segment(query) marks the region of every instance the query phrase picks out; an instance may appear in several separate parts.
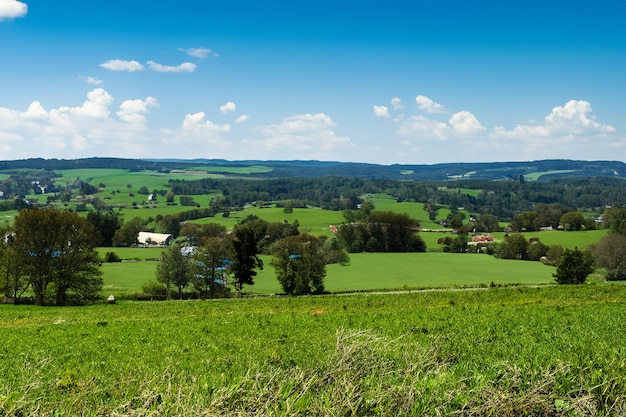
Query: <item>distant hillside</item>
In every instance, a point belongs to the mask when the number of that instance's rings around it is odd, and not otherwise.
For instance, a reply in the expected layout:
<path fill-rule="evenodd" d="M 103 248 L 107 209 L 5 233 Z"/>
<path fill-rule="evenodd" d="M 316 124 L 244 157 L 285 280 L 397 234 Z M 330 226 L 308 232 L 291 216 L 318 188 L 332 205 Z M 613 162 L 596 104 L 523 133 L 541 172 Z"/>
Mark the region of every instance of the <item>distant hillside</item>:
<path fill-rule="evenodd" d="M 519 180 L 522 175 L 526 181 L 545 181 L 558 178 L 608 177 L 626 178 L 626 164 L 618 161 L 597 161 L 545 160 L 522 162 L 459 163 L 448 163 L 429 165 L 383 165 L 360 163 L 316 161 L 260 161 L 256 160 L 232 161 L 213 159 L 200 159 L 188 160 L 168 159 L 148 160 L 113 158 L 93 158 L 66 160 L 37 158 L 11 161 L 0 161 L 0 171 L 7 172 L 18 169 L 38 169 L 53 170 L 87 168 L 119 168 L 133 171 L 152 170 L 164 172 L 175 169 L 189 169 L 202 166 L 203 170 L 211 173 L 211 167 L 216 167 L 215 173 L 224 173 L 224 168 L 231 167 L 263 166 L 270 168 L 265 172 L 246 174 L 246 177 L 277 178 L 286 177 L 310 177 L 337 176 L 367 179 L 384 179 L 434 181 L 468 179 L 495 180 Z M 234 172 L 233 176 L 240 175 Z"/>
<path fill-rule="evenodd" d="M 259 175 L 266 177 L 315 177 L 332 175 L 368 179 L 423 180 L 433 181 L 467 179 L 500 180 L 519 180 L 521 176 L 530 181 L 537 180 L 544 181 L 559 178 L 608 177 L 626 178 L 626 164 L 619 161 L 584 161 L 562 160 L 546 160 L 523 162 L 461 163 L 449 163 L 429 165 L 383 165 L 359 163 L 316 161 L 233 161 L 197 159 L 192 161 L 186 160 L 169 160 L 169 162 L 222 166 L 242 166 L 259 165 L 271 167 L 273 171 Z"/>

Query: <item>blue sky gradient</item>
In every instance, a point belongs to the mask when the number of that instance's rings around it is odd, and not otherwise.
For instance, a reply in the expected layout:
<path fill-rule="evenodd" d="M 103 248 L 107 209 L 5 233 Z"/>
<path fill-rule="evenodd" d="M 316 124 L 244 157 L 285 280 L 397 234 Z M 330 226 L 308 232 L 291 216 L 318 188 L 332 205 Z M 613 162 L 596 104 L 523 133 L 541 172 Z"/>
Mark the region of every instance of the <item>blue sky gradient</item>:
<path fill-rule="evenodd" d="M 530 160 L 551 158 L 626 160 L 626 2 L 528 1 L 524 3 L 447 1 L 316 1 L 168 1 L 0 0 L 0 159 L 93 157 L 266 159 L 316 159 L 390 164 Z"/>

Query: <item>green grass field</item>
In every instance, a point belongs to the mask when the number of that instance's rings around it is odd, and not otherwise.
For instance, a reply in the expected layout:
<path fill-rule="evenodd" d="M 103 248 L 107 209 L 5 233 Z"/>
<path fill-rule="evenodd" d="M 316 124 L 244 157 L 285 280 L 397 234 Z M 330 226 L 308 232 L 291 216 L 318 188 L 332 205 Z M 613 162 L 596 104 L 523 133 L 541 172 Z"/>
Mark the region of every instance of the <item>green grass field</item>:
<path fill-rule="evenodd" d="M 552 273 L 554 269 L 538 262 L 502 260 L 483 254 L 409 253 L 361 253 L 350 255 L 350 265 L 344 266 L 336 264 L 327 266 L 326 290 L 332 292 L 377 291 L 404 289 L 478 286 L 520 284 L 532 285 L 553 283 Z M 118 297 L 131 295 L 142 292 L 142 286 L 149 281 L 155 281 L 157 262 L 144 260 L 158 258 L 161 250 L 140 248 L 135 249 L 121 248 L 112 248 L 123 259 L 141 259 L 139 262 L 104 263 L 102 267 L 104 282 L 103 294 L 107 295 L 111 293 Z M 244 293 L 251 295 L 262 295 L 277 294 L 283 292 L 269 263 L 272 257 L 262 256 L 265 266 L 263 270 L 259 270 L 253 286 L 244 286 Z M 99 250 L 103 254 L 111 249 L 103 248 Z"/>
<path fill-rule="evenodd" d="M 323 210 L 318 208 L 294 208 L 292 213 L 285 213 L 283 208 L 278 208 L 274 207 L 268 208 L 248 207 L 241 211 L 231 212 L 228 218 L 225 218 L 220 215 L 213 217 L 192 221 L 195 223 L 201 224 L 206 223 L 215 223 L 223 225 L 231 230 L 239 221 L 251 215 L 254 215 L 269 222 L 282 222 L 286 220 L 292 225 L 297 220 L 300 226 L 298 230 L 317 236 L 325 235 L 329 236 L 331 233 L 329 226 L 331 224 L 338 225 L 345 221 L 342 212 L 336 211 Z"/>
<path fill-rule="evenodd" d="M 606 285 L 583 285 L 534 288 L 499 288 L 465 291 L 434 291 L 406 294 L 305 297 L 274 297 L 204 301 L 133 302 L 72 308 L 0 305 L 0 416 L 358 416 L 621 416 L 626 414 L 626 338 L 626 287 Z"/>

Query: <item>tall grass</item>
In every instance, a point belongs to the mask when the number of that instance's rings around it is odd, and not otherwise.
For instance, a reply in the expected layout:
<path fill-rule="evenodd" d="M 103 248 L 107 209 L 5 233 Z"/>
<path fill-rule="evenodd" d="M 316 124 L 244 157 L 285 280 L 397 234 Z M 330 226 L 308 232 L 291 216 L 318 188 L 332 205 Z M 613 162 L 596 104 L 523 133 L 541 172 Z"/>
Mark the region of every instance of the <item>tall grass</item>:
<path fill-rule="evenodd" d="M 0 306 L 0 416 L 155 416 L 303 416 L 307 415 L 484 416 L 618 416 L 626 414 L 626 338 L 626 287 L 603 285 L 584 285 L 576 287 L 498 288 L 479 291 L 447 291 L 407 294 L 248 299 L 195 302 L 125 303 L 76 308 L 43 308 L 31 306 Z"/>

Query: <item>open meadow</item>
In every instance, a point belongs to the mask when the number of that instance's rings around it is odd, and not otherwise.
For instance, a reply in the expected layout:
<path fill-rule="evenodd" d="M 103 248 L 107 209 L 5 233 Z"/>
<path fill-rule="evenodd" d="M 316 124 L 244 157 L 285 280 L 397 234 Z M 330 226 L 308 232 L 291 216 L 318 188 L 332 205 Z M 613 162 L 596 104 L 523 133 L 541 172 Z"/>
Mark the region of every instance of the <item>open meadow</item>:
<path fill-rule="evenodd" d="M 305 297 L 272 297 L 205 301 L 127 302 L 72 308 L 0 305 L 0 415 L 7 416 L 310 416 L 364 415 L 427 416 L 455 415 L 464 416 L 620 416 L 626 414 L 626 338 L 626 287 L 594 284 L 578 286 L 521 287 L 411 293 Z"/>
<path fill-rule="evenodd" d="M 363 253 L 350 255 L 350 264 L 346 266 L 336 264 L 328 265 L 324 288 L 330 292 L 379 291 L 428 288 L 459 287 L 520 284 L 525 285 L 549 284 L 554 282 L 552 275 L 555 269 L 537 262 L 506 260 L 483 254 L 462 254 L 428 253 Z M 104 295 L 112 294 L 117 297 L 127 297 L 142 292 L 142 286 L 147 282 L 156 280 L 157 259 L 162 249 L 152 248 L 118 248 L 101 248 L 99 253 L 103 254 L 110 250 L 120 254 L 120 258 L 134 260 L 130 262 L 106 263 L 102 265 L 104 276 Z M 253 286 L 244 286 L 244 295 L 263 295 L 278 294 L 282 291 L 273 269 L 269 264 L 271 256 L 261 256 L 265 266 L 263 270 L 259 270 Z"/>

